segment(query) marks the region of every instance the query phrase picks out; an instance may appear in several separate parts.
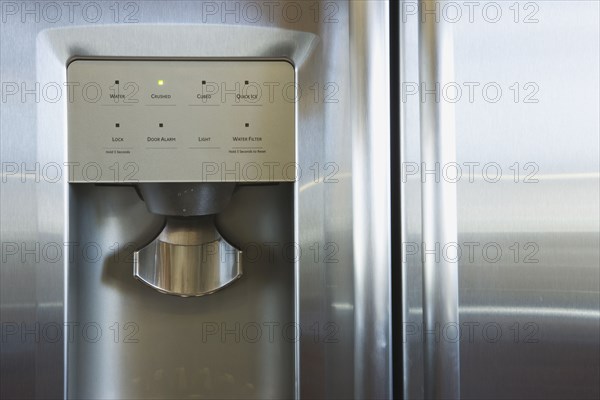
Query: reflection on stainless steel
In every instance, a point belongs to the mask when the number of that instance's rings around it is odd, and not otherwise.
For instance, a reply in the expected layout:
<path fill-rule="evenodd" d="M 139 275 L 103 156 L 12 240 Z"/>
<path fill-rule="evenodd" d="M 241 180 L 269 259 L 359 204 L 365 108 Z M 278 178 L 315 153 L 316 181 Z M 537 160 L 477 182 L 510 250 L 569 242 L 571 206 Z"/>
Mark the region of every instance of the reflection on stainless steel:
<path fill-rule="evenodd" d="M 103 258 L 94 264 L 80 258 L 74 263 L 35 262 L 32 258 L 2 264 L 2 320 L 31 323 L 102 322 L 106 339 L 114 322 L 134 321 L 140 326 L 140 344 L 113 343 L 112 338 L 95 343 L 24 342 L 13 336 L 2 348 L 2 377 L 9 376 L 0 387 L 3 397 L 60 397 L 64 394 L 76 398 L 210 397 L 290 398 L 296 392 L 307 398 L 355 398 L 355 383 L 368 398 L 372 383 L 362 385 L 359 380 L 374 381 L 368 370 L 358 375 L 355 352 L 385 354 L 372 331 L 385 332 L 382 326 L 363 325 L 361 333 L 355 336 L 354 260 L 353 243 L 370 240 L 373 230 L 363 232 L 354 228 L 352 198 L 355 185 L 371 192 L 370 183 L 354 179 L 353 145 L 351 141 L 349 55 L 349 40 L 360 40 L 349 28 L 349 1 L 285 2 L 270 5 L 265 2 L 238 4 L 238 9 L 252 11 L 254 3 L 262 7 L 262 18 L 258 21 L 219 12 L 210 14 L 211 7 L 236 7 L 225 2 L 203 1 L 138 1 L 139 13 L 131 8 L 119 13 L 121 20 L 130 11 L 138 22 L 118 24 L 111 18 L 115 4 L 100 2 L 103 20 L 91 24 L 77 11 L 69 21 L 69 9 L 63 9 L 63 18 L 55 22 L 34 22 L 32 14 L 24 24 L 18 15 L 7 15 L 7 23 L 2 23 L 2 81 L 34 83 L 66 82 L 66 61 L 73 56 L 150 57 L 284 57 L 293 61 L 303 94 L 297 105 L 298 162 L 304 171 L 297 188 L 292 185 L 259 189 L 247 188 L 233 196 L 227 212 L 220 214 L 216 224 L 223 236 L 241 248 L 260 239 L 261 243 L 288 241 L 297 243 L 303 252 L 296 264 L 277 258 L 280 268 L 270 268 L 267 261 L 244 265 L 244 279 L 210 296 L 184 299 L 161 295 L 131 279 L 131 259 L 115 261 L 110 249 L 115 243 L 135 243 L 136 249 L 150 242 L 165 223 L 162 217 L 149 213 L 131 189 L 68 188 L 64 179 L 58 183 L 21 182 L 18 176 L 8 179 L 1 192 L 2 240 L 28 244 L 62 242 L 78 236 L 80 241 L 95 241 L 102 246 Z M 20 162 L 64 162 L 67 97 L 55 102 L 22 101 L 2 103 L 2 160 Z M 318 326 L 319 340 L 304 334 L 299 341 L 232 345 L 197 342 L 204 324 L 255 320 L 299 323 L 304 333 Z M 291 208 L 276 218 L 267 209 L 274 194 Z M 386 291 L 377 291 L 365 299 L 378 309 L 384 306 Z M 79 221 L 68 228 L 64 222 L 73 207 L 77 207 Z M 369 154 L 365 162 L 377 164 L 382 154 Z M 378 377 L 379 387 L 388 387 L 387 374 Z M 251 205 L 238 203 L 237 196 L 249 196 Z M 365 7 L 385 7 L 385 2 L 366 2 Z M 286 284 L 261 286 L 276 277 Z M 299 5 L 303 14 L 296 20 L 290 18 Z M 97 225 L 96 215 L 113 216 Z M 87 194 L 88 204 L 79 203 Z M 261 220 L 255 218 L 259 207 Z M 369 304 L 360 313 L 369 312 Z"/>
<path fill-rule="evenodd" d="M 464 89 L 462 98 L 455 105 L 456 162 L 462 167 L 462 178 L 457 184 L 457 240 L 463 252 L 459 260 L 459 319 L 463 334 L 460 344 L 460 395 L 462 399 L 594 398 L 600 397 L 600 236 L 598 232 L 600 217 L 600 176 L 598 172 L 599 48 L 598 2 L 539 1 L 534 23 L 514 23 L 508 3 L 498 2 L 504 14 L 496 24 L 480 18 L 471 23 L 465 12 L 459 22 L 454 23 L 454 81 Z M 425 399 L 424 341 L 433 334 L 423 331 L 422 252 L 422 181 L 436 178 L 433 174 L 424 176 L 420 173 L 402 176 L 402 240 L 404 245 L 403 276 L 404 399 Z M 402 162 L 422 166 L 419 115 L 419 94 L 406 96 L 402 105 Z M 417 34 L 423 14 L 405 13 L 402 28 L 402 83 L 419 83 Z M 488 83 L 501 85 L 503 93 L 499 102 L 488 102 L 477 89 L 471 102 L 464 82 L 482 86 Z M 503 176 L 495 183 L 487 182 L 479 168 L 469 177 L 467 163 L 499 163 Z M 539 89 L 532 102 L 516 102 L 509 87 L 517 83 Z M 538 168 L 534 183 L 524 183 L 522 179 L 533 171 L 522 168 L 528 161 Z M 498 261 L 481 252 L 484 245 L 503 250 Z M 419 244 L 419 250 L 408 255 L 411 244 Z M 413 2 L 406 0 L 404 10 L 412 10 Z M 468 245 L 477 246 L 470 257 Z M 440 341 L 446 339 L 440 330 Z"/>
<path fill-rule="evenodd" d="M 458 306 L 459 302 L 458 273 L 458 263 L 456 259 L 446 258 L 423 257 L 423 332 L 434 332 L 441 327 L 455 326 L 459 329 Z M 435 251 L 437 244 L 457 243 L 457 203 L 455 183 L 446 180 L 429 179 L 421 185 L 422 199 L 422 241 L 423 251 Z M 454 104 L 446 101 L 438 101 L 433 97 L 427 98 L 425 93 L 420 93 L 423 97 L 420 108 L 421 146 L 421 161 L 425 166 L 448 165 L 456 161 Z M 429 18 L 420 24 L 419 35 L 419 81 L 427 88 L 441 87 L 454 81 L 453 32 L 453 23 Z M 435 335 L 426 335 L 424 342 L 424 396 L 428 399 L 460 399 L 460 341 L 441 340 Z M 441 5 L 437 0 L 421 0 L 419 5 L 423 9 L 432 9 Z"/>
<path fill-rule="evenodd" d="M 228 204 L 236 185 L 235 183 L 141 183 L 137 186 L 150 212 L 161 215 L 168 215 L 165 226 L 161 233 L 144 248 L 134 252 L 133 266 L 134 276 L 160 292 L 182 296 L 200 296 L 210 294 L 232 283 L 242 275 L 241 252 L 222 238 L 214 223 L 215 215 L 221 212 Z"/>
<path fill-rule="evenodd" d="M 208 296 L 183 298 L 161 294 L 133 279 L 131 272 L 134 250 L 149 242 L 164 225 L 164 218 L 149 212 L 132 187 L 71 185 L 71 235 L 82 243 L 97 243 L 103 251 L 99 260 L 78 253 L 69 267 L 69 295 L 67 320 L 81 325 L 73 328 L 76 335 L 67 345 L 67 398 L 82 399 L 215 398 L 279 399 L 292 397 L 294 385 L 294 342 L 283 335 L 282 327 L 293 323 L 293 260 L 285 258 L 281 252 L 269 252 L 268 242 L 293 242 L 292 184 L 240 188 L 232 197 L 226 209 L 218 216 L 216 224 L 224 235 L 242 248 L 251 248 L 254 252 L 243 260 L 247 274 L 232 285 Z M 88 340 L 80 331 L 86 325 L 100 327 L 103 335 L 96 341 Z M 262 229 L 256 221 L 274 220 Z M 88 335 L 94 338 L 96 332 L 92 326 Z M 96 221 L 96 214 L 106 217 Z"/>
<path fill-rule="evenodd" d="M 351 35 L 350 50 L 352 89 L 351 93 L 353 158 L 353 191 L 354 277 L 355 297 L 354 302 L 355 328 L 355 398 L 386 399 L 392 397 L 391 321 L 390 252 L 390 163 L 389 146 L 390 140 L 389 15 L 387 2 L 378 1 L 372 2 L 352 1 L 349 10 Z"/>
<path fill-rule="evenodd" d="M 2 202 L 3 240 L 7 215 L 14 215 L 6 205 L 20 203 L 31 212 L 8 224 L 16 239 L 33 245 L 36 241 L 61 243 L 71 240 L 101 246 L 101 258 L 90 261 L 77 253 L 74 261 L 65 258 L 64 264 L 30 260 L 16 270 L 14 281 L 31 290 L 20 290 L 18 296 L 4 290 L 6 279 L 2 279 L 2 305 L 20 304 L 10 318 L 27 324 L 70 321 L 78 324 L 98 323 L 103 330 L 102 340 L 96 343 L 85 342 L 80 336 L 72 342 L 10 343 L 9 349 L 17 356 L 17 364 L 3 357 L 6 347 L 2 346 L 2 377 L 16 365 L 22 365 L 21 373 L 9 385 L 1 384 L 2 394 L 11 397 L 45 396 L 75 398 L 174 398 L 191 397 L 228 398 L 291 398 L 294 392 L 294 341 L 286 339 L 281 332 L 270 343 L 268 332 L 273 321 L 281 327 L 294 323 L 294 262 L 278 253 L 270 259 L 268 243 L 294 243 L 293 185 L 247 188 L 232 196 L 226 213 L 219 214 L 216 225 L 226 238 L 242 249 L 249 245 L 263 256 L 250 263 L 244 260 L 246 271 L 253 270 L 226 290 L 202 297 L 181 299 L 177 296 L 165 296 L 145 287 L 131 276 L 132 252 L 150 242 L 164 225 L 164 218 L 150 213 L 131 188 L 94 188 L 84 184 L 78 188 L 68 187 L 65 180 L 51 184 L 21 183 L 19 179 L 11 181 L 10 201 Z M 275 24 L 286 29 L 251 26 L 223 26 L 219 17 L 213 20 L 218 24 L 200 24 L 194 16 L 201 12 L 202 2 L 145 2 L 142 23 L 164 18 L 165 24 L 88 25 L 83 19 L 54 30 L 59 24 L 10 26 L 21 36 L 28 38 L 20 43 L 29 55 L 37 53 L 28 67 L 13 68 L 12 60 L 2 57 L 3 77 L 54 82 L 65 81 L 65 66 L 68 59 L 76 55 L 214 57 L 228 55 L 236 56 L 285 57 L 301 68 L 317 37 L 312 33 L 293 30 L 301 26 L 287 26 L 281 16 Z M 10 120 L 21 125 L 19 136 L 27 143 L 37 143 L 39 159 L 14 150 L 11 154 L 4 145 L 0 151 L 11 159 L 61 163 L 64 158 L 67 98 L 57 102 L 19 103 Z M 236 334 L 256 323 L 263 329 L 262 340 L 256 343 L 245 340 L 236 341 Z M 122 341 L 137 325 L 140 346 Z M 203 331 L 216 326 L 219 331 L 203 342 Z M 117 344 L 110 336 L 119 321 L 120 340 Z M 39 130 L 26 124 L 37 119 L 41 121 Z M 43 375 L 29 373 L 37 368 L 48 372 Z M 28 226 L 26 239 L 18 229 Z M 2 106 L 3 131 L 7 117 Z M 3 30 L 2 49 L 7 48 Z M 53 308 L 43 308 L 40 304 L 53 304 Z M 65 369 L 56 368 L 64 359 Z M 67 228 L 64 222 L 67 217 L 71 223 Z"/>
<path fill-rule="evenodd" d="M 41 14 L 45 3 L 3 2 L 0 46 L 2 81 L 28 90 L 3 99 L 0 116 L 2 162 L 26 166 L 29 175 L 3 173 L 0 197 L 2 245 L 16 243 L 26 251 L 14 255 L 4 252 L 0 272 L 0 318 L 5 327 L 19 326 L 30 333 L 7 335 L 0 348 L 0 398 L 292 398 L 334 398 L 375 397 L 372 375 L 358 363 L 384 354 L 375 337 L 387 328 L 368 325 L 379 317 L 385 289 L 368 296 L 373 280 L 363 268 L 366 250 L 384 248 L 374 241 L 386 234 L 358 228 L 370 219 L 386 214 L 377 208 L 387 193 L 359 194 L 382 189 L 381 181 L 355 179 L 363 166 L 378 167 L 382 154 L 363 152 L 352 142 L 354 102 L 350 94 L 356 84 L 377 92 L 382 88 L 350 78 L 350 67 L 357 71 L 348 49 L 359 48 L 361 25 L 350 28 L 350 8 L 379 7 L 386 1 L 273 1 L 257 22 L 223 9 L 247 10 L 271 2 L 230 3 L 210 1 L 151 1 L 119 3 L 118 23 L 113 19 L 116 2 L 99 2 L 103 19 L 91 24 L 79 6 L 62 8 L 62 18 L 50 22 Z M 504 252 L 496 264 L 466 255 L 459 261 L 460 324 L 499 325 L 503 335 L 494 342 L 477 330 L 471 342 L 467 331 L 460 347 L 460 391 L 463 399 L 600 398 L 599 237 L 600 184 L 598 171 L 599 3 L 595 1 L 560 1 L 487 3 L 503 8 L 499 23 L 488 22 L 480 4 L 452 3 L 438 15 L 463 5 L 461 20 L 454 24 L 455 79 L 463 88 L 463 99 L 456 104 L 456 161 L 463 166 L 463 180 L 457 184 L 457 242 L 497 243 Z M 184 299 L 150 290 L 131 278 L 132 250 L 128 247 L 124 258 L 115 257 L 115 244 L 135 244 L 135 250 L 150 242 L 164 226 L 164 217 L 150 213 L 132 189 L 83 185 L 68 187 L 64 168 L 60 181 L 35 181 L 35 167 L 65 162 L 66 95 L 51 103 L 32 92 L 36 82 L 64 87 L 66 62 L 72 56 L 225 57 L 287 57 L 295 63 L 298 82 L 305 91 L 297 106 L 297 156 L 304 173 L 297 184 L 259 188 L 248 187 L 235 194 L 216 224 L 226 238 L 244 250 L 247 244 L 280 241 L 297 242 L 305 253 L 294 263 L 277 254 L 275 269 L 269 260 L 258 260 L 237 284 L 209 296 Z M 424 399 L 422 256 L 421 250 L 403 260 L 403 322 L 420 328 L 420 334 L 407 330 L 394 344 L 403 346 L 404 399 Z M 296 342 L 221 343 L 219 333 L 202 342 L 203 328 L 257 323 L 299 323 L 305 334 Z M 419 82 L 418 14 L 413 14 L 415 1 L 405 0 L 401 6 L 402 82 Z M 402 242 L 422 243 L 422 181 L 419 173 L 402 181 Z M 421 164 L 419 97 L 410 95 L 402 104 L 402 162 Z M 35 247 L 72 240 L 100 245 L 102 257 L 93 263 L 77 250 L 73 261 L 36 258 Z M 72 340 L 36 340 L 34 328 L 95 323 L 104 329 L 99 342 L 88 342 L 79 334 Z M 502 180 L 490 185 L 478 173 L 470 183 L 464 162 L 499 162 L 504 172 Z M 504 92 L 499 103 L 484 102 L 480 89 L 491 81 L 500 84 Z M 539 165 L 538 183 L 523 184 L 526 162 Z M 123 343 L 127 321 L 138 327 L 135 343 Z M 538 245 L 534 263 L 523 263 L 527 243 Z M 533 95 L 529 83 L 537 85 L 536 103 L 514 102 L 516 87 L 522 100 Z M 355 201 L 374 200 L 372 209 L 356 210 Z M 333 341 L 324 342 L 324 325 L 332 322 Z M 466 82 L 475 82 L 475 101 L 469 103 Z M 302 6 L 302 17 L 291 20 L 296 5 Z M 119 23 L 132 9 L 134 22 Z M 514 167 L 519 162 L 520 182 L 514 182 Z M 119 342 L 114 341 L 112 326 L 120 330 Z M 367 303 L 357 304 L 356 289 Z M 332 250 L 333 258 L 327 260 L 322 251 Z M 514 262 L 516 242 L 521 262 Z M 379 267 L 383 254 L 373 253 Z M 61 245 L 64 255 L 75 248 Z M 375 41 L 369 51 L 384 47 Z M 382 373 L 380 387 L 389 385 Z M 314 327 L 322 334 L 315 342 Z M 385 28 L 368 26 L 372 33 Z"/>
<path fill-rule="evenodd" d="M 422 336 L 411 334 L 405 326 L 422 326 L 423 317 L 422 312 L 422 257 L 407 257 L 403 255 L 402 260 L 402 345 L 403 399 L 422 399 L 424 391 L 423 344 Z M 421 180 L 419 175 L 411 175 L 405 178 L 401 175 L 400 203 L 401 237 L 403 242 L 421 242 L 421 206 Z M 420 99 L 408 98 L 401 102 L 400 119 L 400 148 L 401 166 L 420 162 Z M 400 25 L 400 82 L 419 82 L 419 55 L 418 36 L 419 18 L 405 18 Z M 401 0 L 400 13 L 407 7 L 416 4 L 411 0 Z M 405 254 L 407 247 L 403 245 L 401 252 Z"/>
<path fill-rule="evenodd" d="M 166 226 L 157 238 L 142 249 L 133 253 L 134 276 L 150 286 L 164 293 L 185 296 L 200 296 L 212 293 L 230 284 L 242 276 L 241 252 L 222 238 L 213 223 L 214 215 L 202 217 L 167 218 Z"/>

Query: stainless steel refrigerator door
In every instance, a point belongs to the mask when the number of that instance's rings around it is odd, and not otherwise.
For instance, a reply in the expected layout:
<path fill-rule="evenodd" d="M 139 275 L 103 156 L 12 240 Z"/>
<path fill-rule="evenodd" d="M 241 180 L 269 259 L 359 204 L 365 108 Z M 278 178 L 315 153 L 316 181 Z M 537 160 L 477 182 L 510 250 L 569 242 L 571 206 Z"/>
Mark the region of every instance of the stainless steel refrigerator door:
<path fill-rule="evenodd" d="M 597 398 L 600 394 L 600 254 L 599 229 L 600 189 L 598 132 L 599 88 L 599 5 L 596 1 L 474 2 L 403 1 L 400 5 L 401 34 L 402 196 L 404 395 L 406 399 L 441 398 L 483 399 L 512 398 Z M 451 279 L 445 279 L 457 263 L 458 285 Z M 431 187 L 439 189 L 438 197 L 432 196 Z M 439 203 L 443 197 L 450 199 L 445 205 Z"/>
<path fill-rule="evenodd" d="M 298 159 L 303 172 L 296 186 L 296 237 L 303 254 L 296 263 L 295 287 L 296 319 L 305 334 L 296 344 L 295 395 L 307 398 L 391 397 L 391 381 L 389 293 L 389 158 L 385 147 L 389 138 L 387 124 L 389 120 L 387 62 L 388 2 L 380 1 L 253 2 L 249 1 L 141 1 L 51 2 L 2 2 L 1 47 L 2 107 L 0 117 L 2 131 L 0 151 L 3 165 L 1 203 L 3 258 L 0 273 L 1 318 L 4 333 L 1 352 L 2 398 L 60 398 L 66 393 L 64 339 L 53 334 L 57 328 L 64 334 L 66 289 L 65 257 L 46 252 L 57 248 L 66 254 L 68 195 L 66 182 L 64 129 L 66 115 L 65 98 L 55 94 L 58 89 L 65 89 L 65 60 L 72 56 L 121 56 L 178 57 L 272 56 L 297 57 L 298 82 L 304 93 L 298 104 Z M 112 373 L 117 374 L 121 365 L 111 365 Z M 267 32 L 258 28 L 279 28 Z"/>

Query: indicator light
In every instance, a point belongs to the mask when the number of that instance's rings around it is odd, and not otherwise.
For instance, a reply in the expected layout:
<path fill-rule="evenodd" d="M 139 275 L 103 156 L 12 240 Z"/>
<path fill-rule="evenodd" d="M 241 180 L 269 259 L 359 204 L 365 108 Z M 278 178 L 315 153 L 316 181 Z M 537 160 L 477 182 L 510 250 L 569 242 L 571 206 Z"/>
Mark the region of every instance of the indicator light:
<path fill-rule="evenodd" d="M 164 80 L 158 80 L 158 86 L 163 86 L 164 84 Z"/>

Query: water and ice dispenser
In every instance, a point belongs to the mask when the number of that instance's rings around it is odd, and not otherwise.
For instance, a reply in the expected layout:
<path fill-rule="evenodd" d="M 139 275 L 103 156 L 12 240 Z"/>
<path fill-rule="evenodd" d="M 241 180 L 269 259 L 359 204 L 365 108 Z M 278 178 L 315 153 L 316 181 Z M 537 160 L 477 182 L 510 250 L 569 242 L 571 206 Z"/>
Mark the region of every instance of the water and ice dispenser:
<path fill-rule="evenodd" d="M 281 325 L 294 321 L 294 260 L 281 252 L 286 243 L 294 243 L 294 184 L 296 172 L 295 68 L 285 59 L 79 59 L 70 61 L 67 71 L 68 84 L 78 88 L 68 104 L 69 241 L 94 242 L 104 252 L 97 259 L 77 257 L 69 266 L 68 319 L 80 321 L 118 321 L 135 325 L 137 342 L 75 343 L 68 346 L 68 396 L 74 398 L 124 396 L 141 399 L 148 396 L 179 397 L 292 397 L 294 388 L 294 342 L 282 340 L 239 340 L 245 325 L 277 322 Z M 117 374 L 111 373 L 111 361 L 127 365 Z"/>

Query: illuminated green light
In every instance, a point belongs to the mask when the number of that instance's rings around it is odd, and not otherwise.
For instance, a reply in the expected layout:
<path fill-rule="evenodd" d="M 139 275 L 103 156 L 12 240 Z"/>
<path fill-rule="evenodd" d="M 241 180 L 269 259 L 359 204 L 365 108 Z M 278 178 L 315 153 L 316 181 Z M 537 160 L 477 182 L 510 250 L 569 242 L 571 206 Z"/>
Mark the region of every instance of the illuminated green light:
<path fill-rule="evenodd" d="M 158 84 L 159 86 L 163 86 L 164 85 L 164 81 L 162 80 L 158 80 Z"/>

